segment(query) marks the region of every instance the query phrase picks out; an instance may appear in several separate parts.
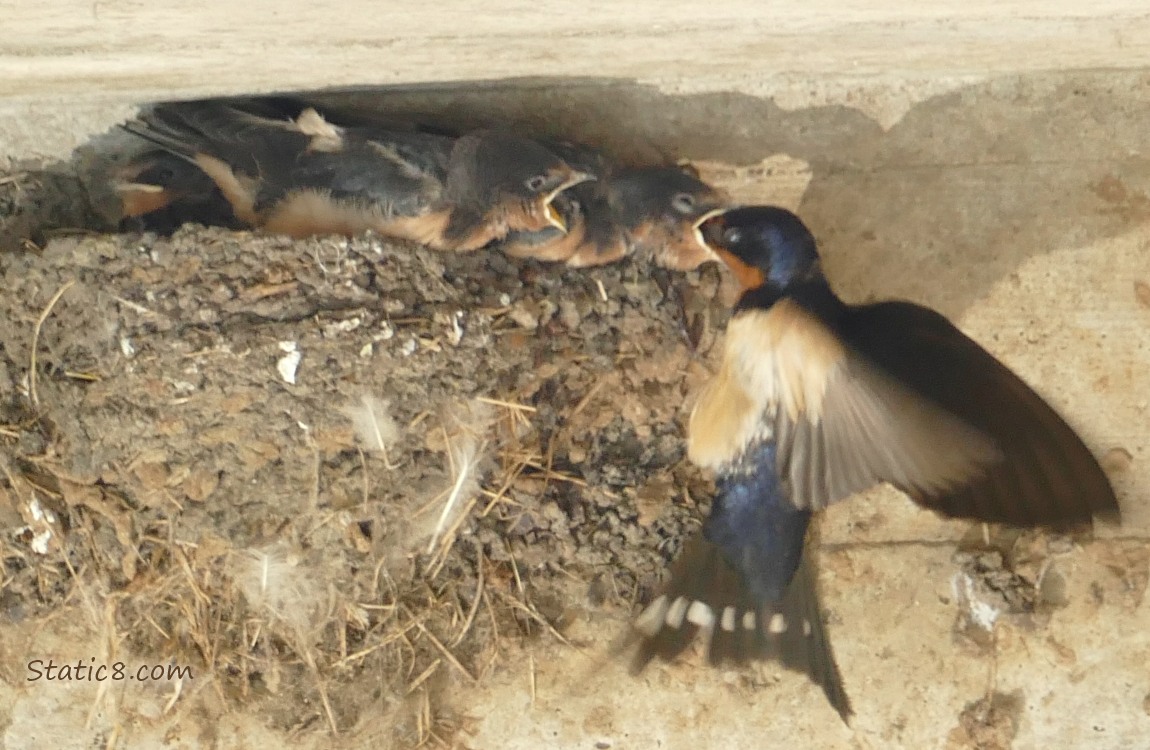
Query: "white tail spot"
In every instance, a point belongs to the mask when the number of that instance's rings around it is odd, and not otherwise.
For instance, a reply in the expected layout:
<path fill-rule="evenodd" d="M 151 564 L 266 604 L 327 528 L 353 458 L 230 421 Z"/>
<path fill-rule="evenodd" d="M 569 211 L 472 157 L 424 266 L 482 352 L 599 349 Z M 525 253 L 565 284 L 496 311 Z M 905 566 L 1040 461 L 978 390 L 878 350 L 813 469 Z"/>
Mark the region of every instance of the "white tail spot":
<path fill-rule="evenodd" d="M 768 631 L 773 634 L 780 634 L 786 632 L 788 626 L 785 618 L 781 613 L 777 613 L 772 616 L 768 626 Z"/>
<path fill-rule="evenodd" d="M 732 606 L 728 606 L 724 608 L 721 618 L 721 627 L 723 631 L 732 632 L 735 630 L 736 618 L 736 609 Z"/>
<path fill-rule="evenodd" d="M 744 630 L 752 631 L 756 629 L 756 613 L 753 611 L 746 611 L 742 618 L 742 626 Z"/>
<path fill-rule="evenodd" d="M 653 637 L 660 631 L 668 605 L 666 595 L 660 595 L 648 605 L 636 619 L 633 624 L 634 628 L 648 637 Z"/>
<path fill-rule="evenodd" d="M 692 601 L 687 610 L 686 617 L 687 621 L 697 626 L 708 629 L 713 628 L 715 621 L 715 614 L 711 607 L 700 601 Z"/>
<path fill-rule="evenodd" d="M 688 602 L 685 597 L 679 596 L 671 605 L 666 612 L 665 621 L 667 625 L 677 629 L 681 627 L 688 607 Z"/>
<path fill-rule="evenodd" d="M 808 620 L 803 620 L 803 635 L 809 637 L 812 633 L 812 623 Z"/>

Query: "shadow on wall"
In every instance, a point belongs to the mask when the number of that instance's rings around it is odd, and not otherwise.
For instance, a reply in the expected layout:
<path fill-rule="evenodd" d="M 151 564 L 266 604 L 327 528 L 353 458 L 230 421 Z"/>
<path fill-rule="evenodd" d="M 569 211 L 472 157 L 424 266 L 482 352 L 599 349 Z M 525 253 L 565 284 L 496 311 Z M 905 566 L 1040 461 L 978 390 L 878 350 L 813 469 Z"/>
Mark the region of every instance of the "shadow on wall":
<path fill-rule="evenodd" d="M 503 122 L 527 134 L 569 137 L 602 147 L 616 158 L 649 162 L 681 157 L 750 165 L 779 152 L 807 161 L 814 175 L 799 210 L 823 245 L 828 274 L 849 298 L 903 296 L 933 305 L 956 316 L 1029 257 L 1117 235 L 1150 218 L 1150 135 L 1150 74 L 1123 72 L 1078 72 L 1003 77 L 959 89 L 918 103 L 887 132 L 861 111 L 840 105 L 787 111 L 770 100 L 737 93 L 667 95 L 650 86 L 614 80 L 524 80 L 300 94 L 340 116 L 383 115 L 390 119 L 460 130 Z M 105 136 L 73 161 L 99 214 L 98 164 L 107 157 L 106 142 L 121 150 L 132 142 Z"/>

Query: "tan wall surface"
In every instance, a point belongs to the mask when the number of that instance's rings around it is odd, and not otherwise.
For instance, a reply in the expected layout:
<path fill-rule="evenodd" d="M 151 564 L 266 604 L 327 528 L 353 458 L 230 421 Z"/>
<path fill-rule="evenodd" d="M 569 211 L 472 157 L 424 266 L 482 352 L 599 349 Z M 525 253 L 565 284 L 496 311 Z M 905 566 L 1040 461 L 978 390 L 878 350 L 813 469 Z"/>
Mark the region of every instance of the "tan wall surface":
<path fill-rule="evenodd" d="M 887 99 L 914 100 L 951 80 L 1006 73 L 1055 70 L 1135 68 L 1150 65 L 1150 10 L 1142 2 L 987 2 L 875 3 L 846 0 L 782 4 L 741 0 L 725 3 L 628 3 L 512 2 L 383 3 L 374 0 L 297 4 L 266 0 L 251 2 L 138 2 L 130 0 L 6 0 L 0 4 L 4 33 L 0 38 L 0 154 L 12 157 L 56 155 L 126 115 L 125 103 L 155 99 L 359 85 L 409 84 L 531 76 L 614 77 L 653 84 L 667 91 L 735 91 L 786 96 L 797 102 L 810 98 L 841 99 L 859 89 L 883 88 Z"/>

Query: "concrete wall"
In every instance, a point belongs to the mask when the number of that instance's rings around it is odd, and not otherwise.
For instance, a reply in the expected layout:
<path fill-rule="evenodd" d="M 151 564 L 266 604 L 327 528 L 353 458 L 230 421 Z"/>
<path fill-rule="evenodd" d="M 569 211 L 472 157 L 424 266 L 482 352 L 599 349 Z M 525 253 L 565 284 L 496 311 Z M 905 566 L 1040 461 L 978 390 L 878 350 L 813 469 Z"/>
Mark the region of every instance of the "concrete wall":
<path fill-rule="evenodd" d="M 338 3 L 230 2 L 216 0 L 151 3 L 132 0 L 9 0 L 0 3 L 0 157 L 57 156 L 128 114 L 128 104 L 145 100 L 281 90 L 492 80 L 520 77 L 609 78 L 648 84 L 667 94 L 730 91 L 774 97 L 785 108 L 830 103 L 853 103 L 889 127 L 911 103 L 957 85 L 990 75 L 1076 69 L 1134 69 L 1150 64 L 1150 17 L 1143 2 L 1114 0 L 1092 3 L 1026 1 L 1010 3 L 948 0 L 919 4 L 827 0 L 817 3 L 765 3 L 749 0 L 722 3 L 642 2 L 586 5 L 549 1 L 402 3 L 353 0 Z"/>

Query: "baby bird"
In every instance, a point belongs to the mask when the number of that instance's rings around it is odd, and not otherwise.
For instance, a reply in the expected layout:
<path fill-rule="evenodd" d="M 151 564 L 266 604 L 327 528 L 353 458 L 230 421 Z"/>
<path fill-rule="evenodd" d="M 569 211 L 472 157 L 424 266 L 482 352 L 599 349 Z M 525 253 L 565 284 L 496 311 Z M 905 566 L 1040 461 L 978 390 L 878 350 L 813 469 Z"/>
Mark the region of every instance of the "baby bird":
<path fill-rule="evenodd" d="M 577 171 L 536 142 L 497 130 L 477 131 L 456 139 L 426 133 L 396 131 L 374 126 L 341 127 L 328 122 L 312 108 L 305 109 L 294 119 L 278 119 L 250 112 L 233 102 L 205 101 L 160 105 L 126 129 L 197 166 L 226 198 L 236 218 L 250 226 L 297 237 L 326 233 L 351 234 L 372 230 L 385 236 L 415 241 L 440 250 L 473 251 L 514 231 L 536 231 L 546 228 L 567 231 L 562 217 L 551 203 L 565 190 L 593 177 Z"/>
<path fill-rule="evenodd" d="M 555 202 L 569 229 L 565 233 L 549 228 L 533 232 L 512 232 L 500 246 L 510 256 L 562 262 L 578 268 L 608 264 L 637 253 L 663 267 L 675 270 L 690 270 L 715 257 L 698 233 L 701 223 L 729 205 L 724 195 L 682 166 L 616 167 L 591 147 L 546 140 L 545 145 L 582 170 L 595 174 L 598 180 L 579 185 L 561 195 Z"/>

